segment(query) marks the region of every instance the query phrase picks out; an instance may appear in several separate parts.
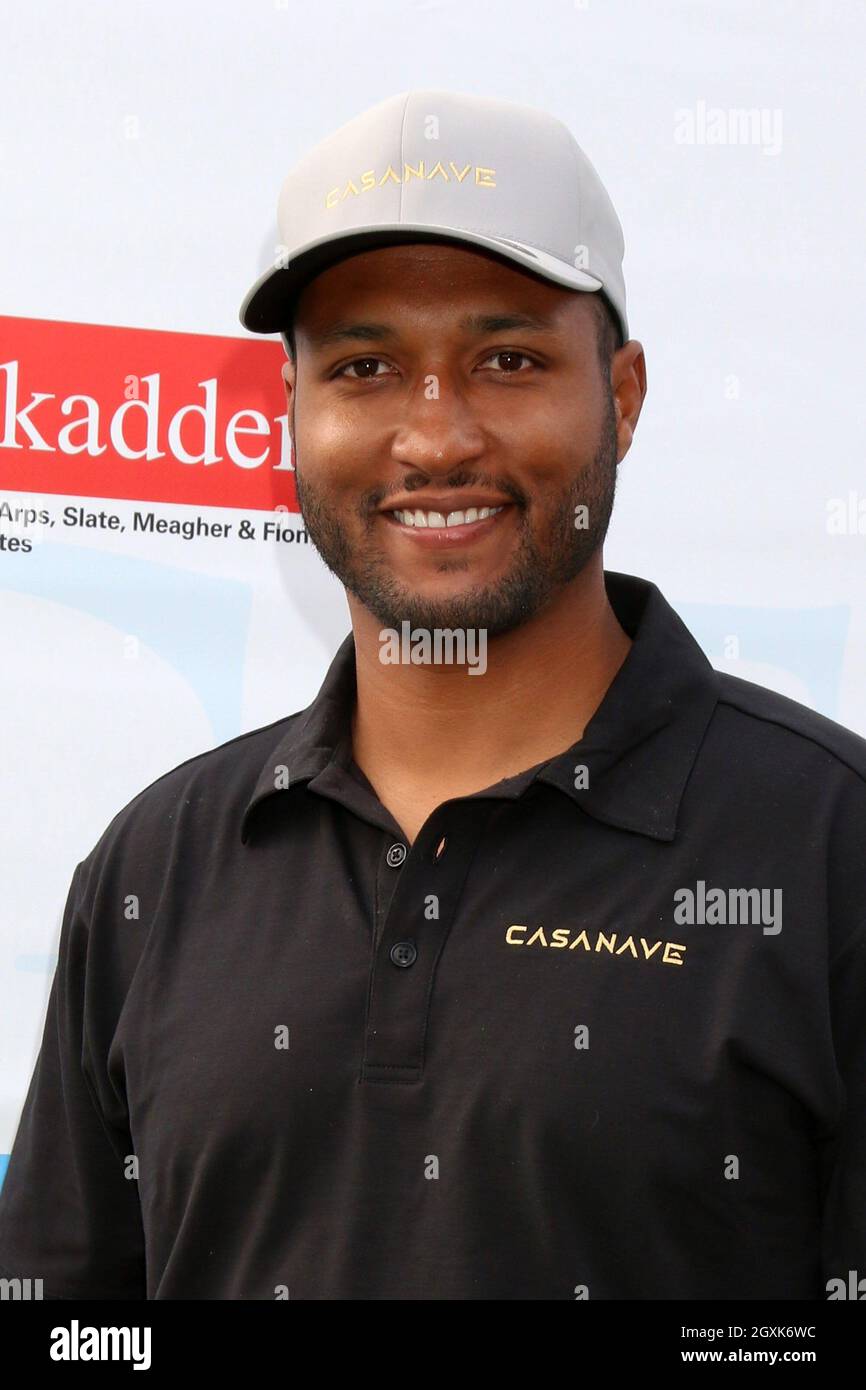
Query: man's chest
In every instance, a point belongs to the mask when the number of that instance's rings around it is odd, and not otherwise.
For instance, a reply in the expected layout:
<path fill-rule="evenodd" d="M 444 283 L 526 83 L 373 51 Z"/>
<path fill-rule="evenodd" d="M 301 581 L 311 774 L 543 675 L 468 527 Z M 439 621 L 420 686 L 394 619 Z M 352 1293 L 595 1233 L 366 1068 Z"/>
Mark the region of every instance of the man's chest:
<path fill-rule="evenodd" d="M 588 831 L 565 853 L 550 822 L 521 833 L 500 806 L 464 803 L 463 812 L 441 808 L 409 849 L 370 825 L 363 835 L 330 842 L 327 866 L 320 832 L 309 824 L 288 844 L 274 840 L 251 883 L 216 867 L 202 891 L 179 898 L 167 889 L 113 1046 L 114 1064 L 123 1077 L 135 1147 L 151 1151 L 155 1171 L 193 1172 L 204 1134 L 213 1154 L 232 1154 L 238 1144 L 290 1166 L 313 1145 L 326 1165 L 346 1139 L 345 1123 L 361 1106 L 395 1105 L 481 1143 L 510 1131 L 522 1135 L 524 1161 L 569 1155 L 601 1182 L 606 1171 L 629 1175 L 633 1140 L 651 1165 L 720 1162 L 737 1135 L 770 1140 L 774 1127 L 790 1137 L 792 1119 L 813 1123 L 823 1103 L 826 1060 L 809 1045 L 818 1006 L 819 951 L 809 962 L 808 901 L 792 907 L 784 953 L 767 922 L 683 921 L 681 889 L 696 882 L 694 850 Z M 706 881 L 729 885 L 705 848 L 698 857 Z"/>

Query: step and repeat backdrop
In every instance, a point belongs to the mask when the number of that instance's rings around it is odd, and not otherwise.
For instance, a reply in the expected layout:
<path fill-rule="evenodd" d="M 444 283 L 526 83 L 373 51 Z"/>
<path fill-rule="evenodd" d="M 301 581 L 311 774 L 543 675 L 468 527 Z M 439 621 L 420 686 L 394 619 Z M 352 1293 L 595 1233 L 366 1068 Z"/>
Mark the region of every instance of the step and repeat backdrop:
<path fill-rule="evenodd" d="M 369 105 L 415 86 L 493 95 L 549 109 L 568 124 L 604 178 L 624 225 L 631 330 L 647 352 L 649 392 L 634 444 L 622 467 L 605 565 L 655 580 L 718 667 L 779 690 L 866 735 L 866 504 L 860 338 L 864 316 L 861 57 L 866 31 L 864 8 L 840 3 L 674 3 L 634 6 L 627 0 L 542 0 L 528 11 L 515 0 L 373 0 L 361 7 L 330 0 L 317 7 L 279 0 L 0 5 L 4 41 L 0 69 L 0 604 L 2 608 L 2 893 L 0 897 L 0 1155 L 9 1152 L 39 1043 L 71 872 L 118 810 L 143 787 L 185 759 L 309 704 L 350 621 L 343 593 L 309 543 L 297 505 L 278 339 L 247 335 L 236 317 L 245 291 L 277 253 L 276 200 L 284 173 L 311 145 Z"/>

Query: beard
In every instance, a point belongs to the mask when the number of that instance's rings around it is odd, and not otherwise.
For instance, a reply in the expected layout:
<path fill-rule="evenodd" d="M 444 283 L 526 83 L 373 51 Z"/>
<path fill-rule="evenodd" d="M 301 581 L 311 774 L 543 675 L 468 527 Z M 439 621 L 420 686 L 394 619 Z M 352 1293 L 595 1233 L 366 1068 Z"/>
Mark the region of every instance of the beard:
<path fill-rule="evenodd" d="M 529 520 L 526 497 L 506 481 L 462 472 L 449 476 L 448 487 L 485 487 L 513 498 L 518 509 L 516 549 L 506 573 L 493 582 L 474 586 L 453 597 L 427 598 L 398 581 L 374 538 L 376 524 L 383 524 L 376 512 L 384 497 L 381 488 L 362 498 L 360 515 L 362 532 L 358 545 L 353 546 L 325 491 L 304 474 L 296 452 L 296 485 L 299 504 L 309 537 L 329 570 L 386 628 L 399 630 L 401 622 L 408 621 L 413 629 L 484 629 L 489 638 L 515 629 L 534 617 L 562 587 L 577 577 L 603 543 L 612 514 L 617 474 L 616 418 L 612 393 L 608 390 L 599 443 L 591 464 L 554 497 L 544 496 L 534 532 Z M 457 573 L 467 568 L 464 560 L 444 555 L 438 569 L 443 573 Z M 586 525 L 577 528 L 575 521 L 578 506 L 587 508 Z"/>

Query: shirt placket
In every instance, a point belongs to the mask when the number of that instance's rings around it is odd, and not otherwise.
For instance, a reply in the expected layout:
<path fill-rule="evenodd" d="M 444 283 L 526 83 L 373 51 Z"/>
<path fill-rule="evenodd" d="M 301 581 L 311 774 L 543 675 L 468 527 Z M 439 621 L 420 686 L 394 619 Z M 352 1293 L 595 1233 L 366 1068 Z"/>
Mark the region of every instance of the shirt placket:
<path fill-rule="evenodd" d="M 377 878 L 378 906 L 364 1052 L 360 1080 L 366 1084 L 410 1084 L 422 1080 L 428 1015 L 437 964 L 456 916 L 463 887 L 495 803 L 474 799 L 444 803 L 430 816 L 411 847 L 385 835 Z"/>

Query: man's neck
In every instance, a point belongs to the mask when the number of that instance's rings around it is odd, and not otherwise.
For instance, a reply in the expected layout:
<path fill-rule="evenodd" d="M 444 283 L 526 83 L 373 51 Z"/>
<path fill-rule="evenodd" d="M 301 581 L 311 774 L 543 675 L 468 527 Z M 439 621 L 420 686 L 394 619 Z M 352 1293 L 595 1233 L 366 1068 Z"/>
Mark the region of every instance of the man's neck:
<path fill-rule="evenodd" d="M 601 563 L 584 571 L 558 598 L 533 620 L 488 642 L 484 674 L 470 674 L 468 665 L 385 664 L 380 660 L 382 624 L 350 597 L 356 658 L 357 698 L 352 725 L 353 758 L 377 790 L 389 789 L 397 800 L 427 793 L 432 806 L 449 797 L 471 794 L 555 756 L 579 740 L 632 645 L 608 601 Z"/>

